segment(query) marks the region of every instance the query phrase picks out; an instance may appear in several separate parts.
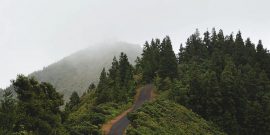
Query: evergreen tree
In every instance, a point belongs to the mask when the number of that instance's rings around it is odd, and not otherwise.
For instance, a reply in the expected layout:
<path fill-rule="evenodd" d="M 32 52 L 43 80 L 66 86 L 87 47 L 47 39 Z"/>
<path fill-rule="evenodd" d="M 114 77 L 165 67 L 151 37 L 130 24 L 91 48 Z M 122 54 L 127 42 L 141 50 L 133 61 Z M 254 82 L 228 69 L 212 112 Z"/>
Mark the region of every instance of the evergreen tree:
<path fill-rule="evenodd" d="M 108 79 L 107 74 L 105 68 L 103 68 L 102 72 L 101 72 L 98 85 L 97 90 L 97 101 L 98 105 L 100 103 L 104 103 L 110 101 L 111 101 L 110 88 L 109 90 Z"/>
<path fill-rule="evenodd" d="M 237 90 L 237 70 L 233 62 L 230 59 L 226 61 L 226 65 L 224 70 L 221 75 L 221 81 L 222 95 L 224 96 L 222 102 L 223 112 L 225 112 L 224 115 L 224 120 L 221 122 L 225 122 L 223 124 L 221 123 L 217 123 L 224 128 L 227 133 L 232 134 L 238 134 L 239 132 L 239 126 L 237 122 L 236 115 L 237 113 L 236 104 L 235 98 L 239 98 L 235 96 L 237 96 L 235 91 Z"/>
<path fill-rule="evenodd" d="M 212 51 L 213 53 L 215 46 L 216 48 L 217 42 L 217 37 L 218 39 L 215 28 L 212 29 L 211 38 L 211 42 L 209 47 L 208 48 L 209 53 L 212 54 Z"/>
<path fill-rule="evenodd" d="M 103 91 L 103 89 L 106 85 L 107 81 L 107 74 L 105 69 L 104 67 L 100 75 L 99 80 L 98 87 L 96 88 L 100 89 L 98 91 L 99 93 L 102 89 Z"/>
<path fill-rule="evenodd" d="M 147 41 L 144 45 L 142 56 L 142 69 L 143 79 L 145 82 L 149 82 L 152 81 L 153 77 L 154 79 L 155 73 L 152 63 L 151 65 L 152 57 L 150 51 L 151 51 L 150 46 L 148 42 Z"/>
<path fill-rule="evenodd" d="M 255 64 L 256 62 L 255 61 L 255 57 L 256 53 L 255 46 L 251 41 L 250 38 L 247 38 L 246 42 L 245 40 L 245 45 L 246 49 L 245 47 L 245 53 L 246 59 L 248 62 L 247 63 L 251 64 Z"/>
<path fill-rule="evenodd" d="M 138 75 L 138 74 L 142 73 L 142 61 L 140 57 L 137 57 L 135 61 L 135 63 L 134 74 Z"/>
<path fill-rule="evenodd" d="M 177 60 L 173 50 L 172 47 L 171 41 L 169 37 L 168 36 L 164 38 L 161 44 L 160 59 L 159 69 L 158 73 L 161 78 L 166 79 L 164 78 L 169 77 L 171 79 L 177 78 Z"/>
<path fill-rule="evenodd" d="M 148 83 L 153 81 L 154 77 L 156 77 L 157 74 L 156 74 L 159 68 L 160 56 L 160 40 L 158 39 L 154 40 L 152 40 L 150 46 L 148 42 L 145 43 L 142 55 L 142 70 L 143 80 Z"/>
<path fill-rule="evenodd" d="M 132 74 L 132 68 L 128 60 L 127 55 L 122 52 L 120 55 L 119 61 L 119 65 L 120 81 L 120 85 L 123 86 L 127 84 L 128 84 L 128 83 L 132 78 L 133 77 Z"/>
<path fill-rule="evenodd" d="M 204 36 L 203 41 L 204 47 L 205 45 L 208 50 L 213 50 L 212 46 L 211 45 L 211 41 L 210 37 L 211 39 L 210 34 L 208 30 L 204 33 Z M 210 55 L 209 53 L 208 55 Z"/>
<path fill-rule="evenodd" d="M 68 102 L 66 106 L 68 110 L 72 110 L 74 107 L 78 106 L 78 105 L 80 102 L 80 98 L 77 92 L 74 91 L 71 95 L 69 99 L 70 99 L 69 104 Z"/>
<path fill-rule="evenodd" d="M 222 30 L 219 30 L 218 34 L 217 35 L 217 48 L 221 49 L 221 47 L 224 47 L 225 42 L 225 38 Z"/>
<path fill-rule="evenodd" d="M 225 37 L 225 44 L 223 48 L 225 54 L 227 54 L 232 55 L 235 50 L 233 49 L 235 49 L 235 45 L 233 33 L 229 34 L 231 35 Z"/>
<path fill-rule="evenodd" d="M 63 105 L 63 96 L 56 92 L 53 86 L 47 83 L 39 83 L 33 78 L 28 78 L 20 74 L 14 82 L 13 80 L 13 85 L 17 94 L 18 102 L 18 110 L 19 116 L 18 121 L 16 127 L 18 131 L 25 131 L 29 134 L 37 134 L 44 135 L 51 134 L 53 135 L 60 134 L 62 128 L 61 125 L 61 117 L 60 106 Z"/>
<path fill-rule="evenodd" d="M 178 55 L 178 61 L 179 65 L 183 60 L 184 62 L 185 57 L 184 59 L 184 51 L 185 51 L 183 46 L 184 45 L 180 44 L 180 47 Z"/>
<path fill-rule="evenodd" d="M 245 50 L 244 46 L 245 47 L 243 39 L 241 35 L 241 32 L 239 31 L 236 36 L 235 43 L 235 49 L 234 60 L 236 63 L 236 65 L 240 65 L 241 64 L 245 65 L 246 64 L 248 60 L 247 59 L 247 53 L 246 55 Z"/>
<path fill-rule="evenodd" d="M 119 68 L 119 64 L 115 56 L 113 59 L 113 60 L 111 68 L 109 70 L 109 78 L 112 78 L 110 79 L 115 80 L 118 75 L 119 75 L 118 72 Z"/>
<path fill-rule="evenodd" d="M 269 69 L 270 65 L 270 56 L 269 51 L 268 51 L 265 49 L 264 48 L 261 40 L 260 39 L 256 48 L 256 60 L 258 63 L 261 69 L 265 70 L 265 71 L 267 75 L 269 79 L 270 77 L 270 67 Z"/>

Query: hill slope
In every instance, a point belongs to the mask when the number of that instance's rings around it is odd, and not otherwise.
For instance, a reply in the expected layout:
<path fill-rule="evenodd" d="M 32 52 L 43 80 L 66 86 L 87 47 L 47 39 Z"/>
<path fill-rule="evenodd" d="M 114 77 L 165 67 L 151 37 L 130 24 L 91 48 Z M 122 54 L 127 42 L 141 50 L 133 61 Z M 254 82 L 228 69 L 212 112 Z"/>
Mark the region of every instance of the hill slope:
<path fill-rule="evenodd" d="M 141 47 L 138 45 L 130 44 L 122 42 L 116 42 L 114 43 L 106 43 L 100 44 L 94 47 L 85 49 L 75 53 L 49 66 L 44 68 L 43 70 L 37 71 L 28 76 L 34 76 L 38 81 L 51 83 L 60 93 L 64 94 L 64 98 L 66 99 L 70 96 L 73 91 L 77 91 L 81 95 L 85 91 L 86 91 L 91 82 L 97 83 L 100 73 L 103 67 L 108 68 L 111 64 L 111 62 L 114 56 L 118 57 L 122 51 L 129 54 L 129 59 L 132 64 L 136 58 L 141 52 Z"/>
<path fill-rule="evenodd" d="M 190 135 L 202 135 L 200 134 L 209 135 L 226 135 L 214 126 L 196 114 L 184 107 L 176 104 L 172 102 L 165 100 L 156 100 L 158 101 L 151 102 L 144 105 L 141 108 L 134 112 L 129 114 L 128 117 L 131 122 L 131 126 L 127 130 L 127 134 L 169 134 Z"/>

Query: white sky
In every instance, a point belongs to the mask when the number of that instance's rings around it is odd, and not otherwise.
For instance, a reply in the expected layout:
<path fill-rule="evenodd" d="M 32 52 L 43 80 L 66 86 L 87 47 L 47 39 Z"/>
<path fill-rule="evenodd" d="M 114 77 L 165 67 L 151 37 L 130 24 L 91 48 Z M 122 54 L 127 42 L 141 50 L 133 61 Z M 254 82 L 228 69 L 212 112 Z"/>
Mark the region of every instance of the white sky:
<path fill-rule="evenodd" d="M 73 52 L 93 44 L 107 40 L 119 40 L 132 43 L 143 44 L 145 41 L 155 37 L 162 38 L 166 35 L 170 36 L 173 42 L 176 51 L 180 43 L 184 43 L 189 35 L 193 33 L 197 27 L 202 32 L 213 27 L 222 28 L 226 34 L 240 30 L 242 31 L 244 37 L 251 37 L 252 41 L 257 43 L 258 39 L 262 39 L 265 46 L 270 49 L 270 4 L 269 0 L 0 0 L 0 88 L 4 88 L 10 84 L 10 80 L 15 78 L 18 73 L 28 74 L 32 72 L 59 60 Z"/>

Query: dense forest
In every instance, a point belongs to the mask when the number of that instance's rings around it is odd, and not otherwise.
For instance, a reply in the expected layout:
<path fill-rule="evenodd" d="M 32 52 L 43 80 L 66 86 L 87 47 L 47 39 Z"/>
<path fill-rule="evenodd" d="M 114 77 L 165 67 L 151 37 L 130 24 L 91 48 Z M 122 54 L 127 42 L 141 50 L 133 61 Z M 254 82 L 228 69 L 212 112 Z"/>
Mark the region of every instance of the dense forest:
<path fill-rule="evenodd" d="M 0 114 L 0 134 L 58 135 L 76 135 L 101 134 L 100 127 L 107 121 L 118 115 L 132 105 L 137 89 L 145 84 L 152 83 L 156 86 L 157 101 L 145 105 L 140 109 L 128 115 L 132 125 L 128 128 L 127 133 L 134 134 L 152 133 L 151 127 L 159 130 L 159 133 L 175 134 L 179 133 L 202 134 L 261 135 L 265 135 L 270 134 L 270 52 L 264 48 L 261 40 L 256 46 L 250 39 L 243 40 L 240 30 L 236 35 L 224 35 L 222 29 L 217 32 L 214 28 L 211 33 L 207 31 L 201 37 L 198 30 L 187 39 L 186 45 L 180 45 L 180 49 L 177 55 L 175 55 L 170 38 L 167 36 L 163 39 L 154 39 L 144 44 L 142 55 L 136 59 L 135 66 L 131 65 L 126 54 L 122 52 L 118 59 L 114 56 L 111 66 L 107 71 L 104 67 L 100 75 L 98 84 L 91 83 L 81 96 L 76 92 L 72 93 L 69 101 L 64 105 L 63 95 L 59 94 L 51 84 L 37 81 L 32 77 L 27 77 L 22 75 L 18 75 L 17 79 L 12 82 L 16 93 L 16 98 L 14 98 L 12 92 L 5 90 L 4 97 L 1 101 Z M 199 129 L 195 132 L 191 129 Z M 171 120 L 173 116 L 174 121 Z"/>
<path fill-rule="evenodd" d="M 239 30 L 235 37 L 231 34 L 226 36 L 221 29 L 218 33 L 213 29 L 211 34 L 207 30 L 202 38 L 198 30 L 188 38 L 184 48 L 182 44 L 179 51 L 177 63 L 171 49 L 165 50 L 162 43 L 158 40 L 152 40 L 150 44 L 146 41 L 140 64 L 142 71 L 142 75 L 145 81 L 154 81 L 159 91 L 169 91 L 167 98 L 187 107 L 207 120 L 213 122 L 229 134 L 251 135 L 256 134 L 270 134 L 270 83 L 269 79 L 270 75 L 270 56 L 269 51 L 264 48 L 260 40 L 256 47 L 249 38 L 244 41 Z M 167 36 L 164 40 L 170 42 Z"/>

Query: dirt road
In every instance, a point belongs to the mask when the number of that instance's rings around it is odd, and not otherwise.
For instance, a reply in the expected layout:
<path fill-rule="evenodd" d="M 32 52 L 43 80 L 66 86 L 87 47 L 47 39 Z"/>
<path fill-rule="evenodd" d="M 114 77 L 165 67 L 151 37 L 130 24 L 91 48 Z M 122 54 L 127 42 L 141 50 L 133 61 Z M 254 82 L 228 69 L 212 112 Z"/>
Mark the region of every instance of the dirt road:
<path fill-rule="evenodd" d="M 137 109 L 146 101 L 150 100 L 153 96 L 153 85 L 149 84 L 147 85 L 145 85 L 141 90 L 138 97 L 135 102 L 132 108 L 131 108 L 120 115 L 117 118 L 113 123 L 110 128 L 109 132 L 106 134 L 111 135 L 123 135 L 125 130 L 127 127 L 130 121 L 127 118 L 127 113 L 133 111 Z"/>

